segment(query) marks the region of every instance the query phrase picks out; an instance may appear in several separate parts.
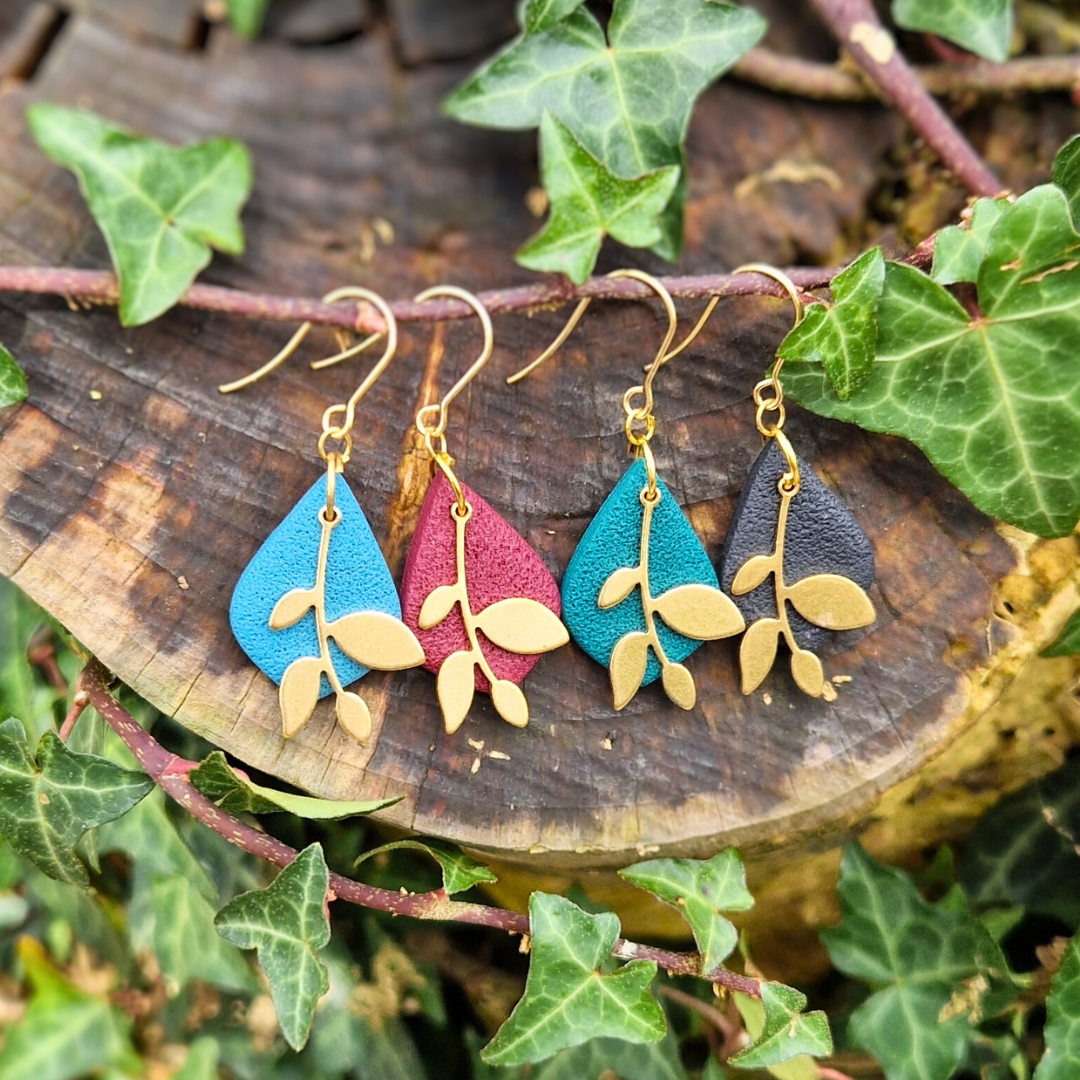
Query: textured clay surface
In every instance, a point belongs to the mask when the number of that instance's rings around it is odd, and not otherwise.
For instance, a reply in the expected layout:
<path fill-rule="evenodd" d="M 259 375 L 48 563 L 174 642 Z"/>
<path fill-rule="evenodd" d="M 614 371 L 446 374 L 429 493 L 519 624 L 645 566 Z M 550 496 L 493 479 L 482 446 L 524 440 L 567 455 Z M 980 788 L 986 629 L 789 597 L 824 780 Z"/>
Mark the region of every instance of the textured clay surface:
<path fill-rule="evenodd" d="M 253 556 L 237 582 L 228 613 L 234 637 L 254 664 L 276 684 L 290 663 L 299 657 L 320 655 L 313 611 L 308 611 L 299 621 L 284 629 L 272 630 L 267 622 L 279 598 L 292 589 L 314 586 L 321 529 L 318 514 L 326 505 L 326 477 L 320 477 Z M 380 611 L 400 618 L 400 606 L 390 572 L 360 506 L 343 478 L 337 480 L 334 505 L 342 517 L 331 533 L 327 555 L 325 610 L 328 622 L 357 611 Z M 370 670 L 343 654 L 331 639 L 329 647 L 332 662 L 342 684 L 349 685 Z M 323 676 L 320 697 L 331 693 L 330 683 Z"/>
<path fill-rule="evenodd" d="M 867 591 L 874 579 L 874 553 L 869 540 L 841 501 L 824 484 L 799 457 L 800 488 L 789 509 L 784 548 L 784 581 L 789 586 L 810 575 L 829 573 L 848 577 Z M 720 583 L 729 596 L 731 583 L 741 566 L 754 555 L 769 554 L 773 549 L 781 499 L 778 484 L 786 469 L 786 461 L 775 439 L 770 439 L 754 462 L 729 526 L 720 562 Z M 748 623 L 776 615 L 775 589 L 772 576 L 748 594 L 732 597 Z M 833 635 L 831 631 L 815 626 L 789 607 L 789 619 L 796 642 L 805 649 L 816 650 Z"/>
<path fill-rule="evenodd" d="M 607 667 L 615 644 L 627 633 L 646 630 L 639 588 L 635 588 L 622 602 L 604 611 L 596 603 L 604 583 L 615 569 L 639 565 L 643 508 L 639 495 L 648 482 L 644 463 L 638 459 L 627 470 L 593 518 L 574 553 L 563 578 L 562 591 L 565 624 L 578 645 L 597 662 Z M 719 587 L 716 574 L 706 552 L 670 491 L 657 479 L 661 500 L 653 510 L 649 543 L 649 585 L 654 598 L 674 587 L 693 583 Z M 657 633 L 670 661 L 681 662 L 703 643 L 674 632 L 657 616 Z M 643 686 L 652 682 L 662 673 L 659 662 L 650 648 Z"/>
<path fill-rule="evenodd" d="M 456 604 L 446 618 L 428 630 L 421 630 L 417 620 L 424 600 L 436 587 L 453 584 L 456 578 L 456 527 L 450 511 L 456 499 L 445 477 L 438 472 L 427 492 L 406 560 L 402 582 L 402 618 L 418 638 L 425 651 L 425 668 L 435 673 L 451 653 L 468 648 L 468 638 L 459 608 Z M 512 597 L 534 598 L 559 616 L 561 608 L 558 587 L 549 571 L 522 536 L 481 498 L 462 483 L 462 491 L 473 512 L 465 530 L 465 564 L 468 593 L 473 614 L 478 614 L 495 602 Z M 539 654 L 521 655 L 497 647 L 480 633 L 481 649 L 497 677 L 520 684 L 538 660 Z M 474 669 L 476 689 L 486 693 L 491 687 L 478 666 Z"/>

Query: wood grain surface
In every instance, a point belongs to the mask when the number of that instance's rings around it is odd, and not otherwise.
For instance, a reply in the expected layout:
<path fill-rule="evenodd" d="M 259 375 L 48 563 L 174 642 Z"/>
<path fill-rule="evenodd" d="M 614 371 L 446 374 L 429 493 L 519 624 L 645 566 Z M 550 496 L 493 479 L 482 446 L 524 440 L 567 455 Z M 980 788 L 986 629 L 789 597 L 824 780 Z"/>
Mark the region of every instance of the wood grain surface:
<path fill-rule="evenodd" d="M 314 447 L 322 408 L 351 391 L 364 365 L 313 374 L 298 360 L 249 391 L 223 398 L 214 387 L 258 365 L 283 343 L 289 328 L 178 309 L 145 328 L 121 330 L 111 308 L 80 309 L 46 297 L 0 297 L 0 338 L 27 368 L 30 401 L 0 413 L 0 569 L 50 611 L 139 694 L 242 761 L 325 797 L 406 796 L 383 817 L 392 823 L 545 866 L 614 865 L 643 852 L 710 853 L 723 843 L 760 843 L 838 820 L 926 761 L 993 699 L 1017 668 L 1016 635 L 993 614 L 994 584 L 1017 567 L 1016 551 L 908 445 L 792 411 L 787 429 L 801 455 L 850 508 L 875 545 L 877 625 L 842 637 L 823 655 L 828 676 L 847 676 L 834 703 L 804 698 L 779 668 L 751 698 L 739 694 L 733 642 L 708 643 L 691 658 L 699 705 L 685 714 L 652 685 L 615 715 L 606 672 L 572 646 L 542 658 L 526 683 L 534 720 L 523 733 L 500 721 L 485 697 L 456 736 L 444 736 L 429 673 L 370 674 L 359 686 L 374 715 L 375 737 L 363 749 L 338 730 L 326 702 L 293 741 L 281 740 L 275 688 L 250 665 L 228 632 L 227 604 L 240 569 L 321 471 Z M 464 129 L 440 117 L 437 104 L 469 64 L 399 67 L 384 29 L 328 47 L 304 50 L 270 40 L 248 48 L 216 29 L 204 50 L 180 48 L 158 36 L 122 33 L 89 4 L 69 18 L 32 79 L 0 97 L 0 259 L 5 263 L 106 267 L 107 255 L 70 175 L 51 165 L 29 140 L 22 113 L 35 100 L 87 105 L 151 135 L 180 142 L 226 133 L 247 141 L 255 162 L 255 193 L 244 215 L 249 247 L 240 259 L 216 259 L 204 281 L 300 296 L 359 282 L 396 299 L 439 281 L 477 288 L 531 280 L 509 255 L 537 226 L 524 201 L 536 178 L 534 135 Z M 565 312 L 499 317 L 493 361 L 453 408 L 448 436 L 460 475 L 526 536 L 558 579 L 588 521 L 628 464 L 619 401 L 663 334 L 652 304 L 596 305 L 560 356 L 513 390 L 501 380 L 554 336 Z M 897 179 L 884 154 L 902 135 L 896 119 L 873 107 L 808 106 L 725 83 L 705 95 L 690 130 L 691 191 L 682 272 L 728 267 L 750 258 L 784 264 L 842 258 L 873 194 Z M 722 303 L 701 342 L 657 379 L 657 465 L 714 559 L 758 443 L 749 395 L 789 322 L 779 304 L 746 300 Z M 432 400 L 476 354 L 476 326 L 408 327 L 399 356 L 361 411 L 348 477 L 397 578 L 429 473 L 410 429 L 415 408 Z M 1054 143 L 1052 113 L 1015 169 L 1042 169 Z M 639 254 L 607 250 L 600 270 L 627 263 L 661 269 Z M 313 335 L 309 356 L 334 348 L 329 336 Z"/>

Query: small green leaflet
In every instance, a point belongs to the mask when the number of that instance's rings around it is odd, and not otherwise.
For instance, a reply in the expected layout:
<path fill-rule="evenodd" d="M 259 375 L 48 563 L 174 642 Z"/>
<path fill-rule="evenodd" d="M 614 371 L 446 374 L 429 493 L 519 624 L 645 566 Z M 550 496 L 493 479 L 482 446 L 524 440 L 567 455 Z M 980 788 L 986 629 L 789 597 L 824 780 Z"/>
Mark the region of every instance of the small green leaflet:
<path fill-rule="evenodd" d="M 1080 654 L 1080 610 L 1076 610 L 1066 622 L 1057 638 L 1052 644 L 1042 651 L 1040 655 L 1048 658 Z"/>
<path fill-rule="evenodd" d="M 439 864 L 442 871 L 444 891 L 449 895 L 464 891 L 480 883 L 495 883 L 498 879 L 491 870 L 469 858 L 457 846 L 436 840 L 402 840 L 389 843 L 365 852 L 354 862 L 354 867 L 379 854 L 398 849 L 419 850 L 433 857 Z"/>
<path fill-rule="evenodd" d="M 802 1055 L 821 1057 L 830 1055 L 834 1050 L 828 1021 L 824 1012 L 802 1013 L 807 1003 L 806 996 L 791 987 L 779 983 L 763 982 L 761 986 L 761 1003 L 764 1014 L 759 1033 L 753 1035 L 754 1042 L 731 1057 L 728 1063 L 739 1068 L 755 1069 L 772 1067 Z"/>
<path fill-rule="evenodd" d="M 25 936 L 16 947 L 33 989 L 28 1008 L 20 1019 L 5 1026 L 3 1047 L 0 1051 L 0 1075 L 6 1080 L 70 1080 L 75 1077 L 104 1074 L 108 1069 L 127 1076 L 142 1075 L 143 1066 L 129 1041 L 127 1020 L 104 999 L 91 996 L 68 983 L 50 965 L 39 942 Z"/>
<path fill-rule="evenodd" d="M 1032 1080 L 1075 1080 L 1080 1074 L 1080 937 L 1074 937 L 1068 942 L 1061 966 L 1053 978 L 1046 1004 L 1047 1020 L 1044 1035 L 1046 1049 Z"/>
<path fill-rule="evenodd" d="M 1074 224 L 1080 222 L 1080 136 L 1074 136 L 1061 147 L 1055 156 L 1052 173 L 1052 182 L 1064 191 L 1068 200 Z"/>
<path fill-rule="evenodd" d="M 23 401 L 27 397 L 28 389 L 24 374 L 7 349 L 0 345 L 0 408 L 5 408 Z"/>
<path fill-rule="evenodd" d="M 225 0 L 230 25 L 237 34 L 246 39 L 254 39 L 260 33 L 269 0 Z"/>
<path fill-rule="evenodd" d="M 280 792 L 254 783 L 230 767 L 222 751 L 218 750 L 211 753 L 190 775 L 191 781 L 196 788 L 223 809 L 231 813 L 245 812 L 255 814 L 286 812 L 311 820 L 333 820 L 369 814 L 399 802 L 403 796 L 394 796 L 386 799 L 365 801 L 332 801 Z"/>
<path fill-rule="evenodd" d="M 658 1042 L 667 1029 L 664 1014 L 648 991 L 656 972 L 656 963 L 635 960 L 607 975 L 598 969 L 609 958 L 620 929 L 617 917 L 609 913 L 590 915 L 565 898 L 535 891 L 530 898 L 531 957 L 524 995 L 480 1056 L 489 1065 L 516 1065 L 543 1060 L 561 1050 L 585 1042 L 599 1032 L 632 1043 Z"/>
<path fill-rule="evenodd" d="M 1074 231 L 1065 195 L 1052 184 L 1033 189 L 1002 211 L 988 238 L 977 281 L 981 318 L 975 319 L 941 286 L 910 266 L 887 263 L 884 292 L 878 311 L 878 349 L 867 385 L 847 403 L 838 400 L 821 365 L 789 362 L 784 371 L 785 390 L 799 403 L 820 414 L 910 439 L 925 452 L 935 466 L 982 511 L 1046 538 L 1070 534 L 1080 516 L 1080 368 L 1073 361 L 1073 343 L 1080 331 L 1080 236 Z"/>
<path fill-rule="evenodd" d="M 298 854 L 267 888 L 241 894 L 219 911 L 215 919 L 217 930 L 226 940 L 242 949 L 256 949 L 260 966 L 267 978 L 281 1029 L 290 1046 L 299 1051 L 307 1042 L 317 1002 L 329 987 L 327 969 L 316 954 L 330 941 L 330 927 L 327 912 L 328 870 L 319 843 L 314 843 Z"/>
<path fill-rule="evenodd" d="M 549 29 L 581 7 L 584 0 L 526 0 L 523 19 L 523 27 L 526 33 L 531 34 Z"/>
<path fill-rule="evenodd" d="M 0 835 L 19 853 L 32 861 L 50 877 L 82 886 L 90 884 L 86 868 L 73 849 L 86 831 L 123 815 L 155 786 L 146 774 L 127 770 L 103 758 L 71 752 L 52 731 L 44 733 L 37 747 L 36 762 L 27 743 L 23 724 L 10 718 L 0 725 Z"/>
<path fill-rule="evenodd" d="M 921 898 L 910 879 L 900 871 L 876 862 L 854 841 L 845 846 L 837 891 L 843 917 L 838 926 L 820 933 L 833 965 L 845 974 L 869 983 L 874 992 L 851 1015 L 848 1032 L 853 1043 L 871 1052 L 881 1063 L 890 1080 L 950 1080 L 976 1030 L 974 1022 L 1001 1009 L 1015 994 L 1002 953 L 982 924 L 970 915 L 930 905 Z"/>
<path fill-rule="evenodd" d="M 802 322 L 783 341 L 779 354 L 784 359 L 820 364 L 824 369 L 838 397 L 844 402 L 864 386 L 872 374 L 877 334 L 877 311 L 885 281 L 885 264 L 880 249 L 875 248 L 863 255 L 838 275 L 831 284 L 833 303 L 829 309 L 819 303 L 808 308 Z"/>
<path fill-rule="evenodd" d="M 238 215 L 251 189 L 251 166 L 246 148 L 234 139 L 216 139 L 179 149 L 153 139 L 137 137 L 91 113 L 38 103 L 27 111 L 28 124 L 39 145 L 53 160 L 75 172 L 92 216 L 105 237 L 120 284 L 120 322 L 127 327 L 149 322 L 173 306 L 211 259 L 211 247 L 233 256 L 243 251 L 244 239 Z"/>
<path fill-rule="evenodd" d="M 182 1065 L 172 1075 L 170 1080 L 218 1080 L 219 1074 L 218 1066 L 220 1053 L 218 1039 L 206 1036 L 195 1040 L 189 1045 Z"/>
<path fill-rule="evenodd" d="M 1014 19 L 1013 0 L 892 0 L 892 15 L 897 25 L 907 30 L 922 31 L 940 36 L 985 59 L 1001 63 L 1008 58 Z"/>
<path fill-rule="evenodd" d="M 940 230 L 935 239 L 931 277 L 942 286 L 963 282 L 976 283 L 992 229 L 1009 205 L 1009 200 L 1003 199 L 978 199 L 974 204 L 966 227 L 950 226 Z"/>
<path fill-rule="evenodd" d="M 586 280 L 594 265 L 606 234 L 631 247 L 648 247 L 660 241 L 661 229 L 658 218 L 674 192 L 680 173 L 678 166 L 666 166 L 632 180 L 619 179 L 585 149 L 568 128 L 545 109 L 540 126 L 540 163 L 543 182 L 551 201 L 550 217 L 542 230 L 519 249 L 515 257 L 518 264 L 535 270 L 565 273 L 577 285 Z"/>
<path fill-rule="evenodd" d="M 744 867 L 737 852 L 729 847 L 709 860 L 659 859 L 643 862 L 619 871 L 619 876 L 652 893 L 665 902 L 677 908 L 689 923 L 702 956 L 702 972 L 706 975 L 721 965 L 735 947 L 737 940 L 736 928 L 722 915 L 722 911 L 744 911 L 752 907 L 753 899 L 746 887 Z"/>
<path fill-rule="evenodd" d="M 525 129 L 539 126 L 545 108 L 554 114 L 586 149 L 614 175 L 629 180 L 665 166 L 684 166 L 682 147 L 692 107 L 699 94 L 762 37 L 766 23 L 755 11 L 707 0 L 616 0 L 606 34 L 595 17 L 583 6 L 539 32 L 522 34 L 485 64 L 450 95 L 443 106 L 450 115 L 463 122 L 498 128 Z M 685 175 L 681 170 L 677 188 L 661 219 L 662 236 L 652 249 L 669 260 L 677 256 L 681 246 Z"/>
<path fill-rule="evenodd" d="M 1056 917 L 1074 929 L 1080 922 L 1080 855 L 1076 852 L 1080 836 L 1080 758 L 1071 758 L 1057 770 L 1002 798 L 995 806 L 982 816 L 965 844 L 958 868 L 958 878 L 972 903 L 980 905 L 1018 905 L 1029 911 Z"/>

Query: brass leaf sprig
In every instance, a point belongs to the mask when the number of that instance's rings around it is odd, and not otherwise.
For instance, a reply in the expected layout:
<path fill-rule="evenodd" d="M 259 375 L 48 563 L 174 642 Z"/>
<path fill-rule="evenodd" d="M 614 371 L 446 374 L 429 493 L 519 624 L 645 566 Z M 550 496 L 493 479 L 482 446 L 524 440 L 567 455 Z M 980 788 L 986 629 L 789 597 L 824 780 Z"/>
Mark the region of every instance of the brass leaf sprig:
<path fill-rule="evenodd" d="M 789 601 L 804 618 L 815 625 L 834 631 L 850 630 L 870 625 L 876 617 L 873 605 L 865 591 L 855 582 L 841 575 L 816 573 L 788 586 L 784 579 L 784 544 L 790 505 L 797 492 L 797 487 L 790 490 L 781 481 L 780 488 L 781 499 L 773 553 L 766 555 L 755 555 L 744 563 L 733 579 L 730 591 L 737 596 L 752 592 L 772 574 L 776 593 L 777 618 L 760 618 L 747 629 L 740 646 L 742 692 L 749 695 L 759 686 L 774 665 L 781 635 L 791 651 L 791 673 L 801 691 L 816 697 L 823 696 L 825 685 L 823 668 L 817 654 L 798 646 L 789 623 L 787 605 Z"/>
<path fill-rule="evenodd" d="M 645 486 L 639 496 L 644 509 L 641 528 L 638 566 L 617 568 L 604 582 L 596 604 L 603 610 L 612 608 L 627 598 L 634 588 L 639 588 L 646 631 L 632 631 L 616 641 L 609 663 L 615 710 L 623 709 L 636 694 L 644 678 L 651 647 L 661 665 L 663 688 L 670 699 L 682 709 L 692 709 L 696 701 L 696 685 L 686 666 L 668 659 L 658 636 L 655 620 L 657 615 L 676 633 L 700 641 L 717 639 L 739 633 L 745 625 L 742 615 L 732 601 L 716 587 L 695 583 L 675 587 L 657 597 L 652 596 L 649 580 L 649 542 L 653 512 L 662 497 L 660 490 Z"/>
<path fill-rule="evenodd" d="M 469 601 L 465 561 L 465 529 L 472 515 L 472 506 L 465 501 L 463 511 L 456 502 L 451 504 L 450 512 L 455 524 L 456 578 L 452 584 L 436 587 L 424 600 L 417 621 L 422 631 L 437 626 L 458 604 L 468 640 L 468 648 L 450 654 L 439 667 L 436 689 L 447 733 L 454 733 L 465 720 L 475 695 L 475 667 L 479 667 L 490 684 L 492 701 L 498 713 L 510 724 L 522 728 L 528 724 L 529 708 L 524 693 L 513 681 L 497 677 L 487 661 L 476 634 L 479 629 L 495 645 L 510 652 L 525 655 L 547 652 L 568 643 L 569 635 L 561 620 L 548 608 L 536 600 L 524 597 L 513 597 L 497 601 L 474 615 Z"/>
<path fill-rule="evenodd" d="M 337 721 L 346 732 L 362 744 L 371 736 L 371 718 L 368 706 L 360 696 L 343 688 L 329 653 L 329 638 L 333 639 L 338 648 L 356 662 L 367 668 L 392 671 L 413 667 L 424 662 L 423 649 L 413 633 L 401 620 L 387 613 L 373 610 L 354 612 L 328 622 L 325 613 L 325 584 L 327 557 L 331 532 L 341 520 L 340 512 L 329 513 L 322 507 L 319 512 L 321 531 L 314 587 L 289 590 L 277 601 L 267 623 L 272 630 L 281 630 L 295 624 L 310 610 L 314 610 L 319 656 L 297 658 L 286 669 L 278 686 L 284 738 L 290 738 L 308 722 L 318 700 L 322 675 L 326 676 L 336 695 L 335 705 Z"/>

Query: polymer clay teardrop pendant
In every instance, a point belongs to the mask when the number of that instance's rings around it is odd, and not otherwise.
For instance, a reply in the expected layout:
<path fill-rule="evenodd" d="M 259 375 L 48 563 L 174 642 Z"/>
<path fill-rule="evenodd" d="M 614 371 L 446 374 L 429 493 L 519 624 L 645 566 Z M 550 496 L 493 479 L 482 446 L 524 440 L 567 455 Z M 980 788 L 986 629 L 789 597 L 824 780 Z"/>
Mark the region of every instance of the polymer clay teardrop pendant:
<path fill-rule="evenodd" d="M 230 621 L 234 637 L 255 665 L 278 686 L 284 737 L 292 737 L 309 719 L 319 698 L 335 693 L 337 722 L 362 744 L 371 735 L 370 711 L 360 696 L 343 689 L 372 669 L 399 670 L 423 663 L 423 651 L 412 631 L 400 620 L 401 609 L 390 572 L 360 507 L 344 480 L 337 477 L 333 493 L 333 516 L 327 514 L 327 478 L 319 479 L 260 547 L 239 578 L 230 603 Z"/>
<path fill-rule="evenodd" d="M 443 473 L 438 471 L 429 486 L 406 560 L 401 591 L 403 618 L 423 646 L 426 668 L 437 675 L 437 692 L 447 733 L 454 733 L 464 722 L 476 691 L 490 694 L 497 711 L 509 723 L 523 728 L 529 720 L 528 702 L 519 685 L 543 653 L 567 644 L 569 637 L 560 619 L 559 588 L 539 557 L 519 533 L 469 487 L 460 484 L 464 510 Z"/>
<path fill-rule="evenodd" d="M 791 653 L 791 673 L 800 689 L 815 697 L 825 693 L 824 669 L 815 653 L 832 632 L 869 626 L 877 617 L 867 592 L 874 578 L 874 558 L 871 544 L 848 510 L 797 456 L 798 478 L 795 492 L 785 492 L 781 483 L 790 466 L 777 439 L 770 437 L 754 462 L 728 530 L 720 562 L 720 584 L 733 598 L 749 626 L 740 647 L 743 694 L 749 694 L 759 686 L 775 663 L 780 638 L 784 639 Z"/>
<path fill-rule="evenodd" d="M 645 462 L 639 458 L 629 467 L 589 525 L 567 567 L 562 586 L 564 618 L 574 640 L 595 660 L 609 668 L 616 710 L 625 707 L 641 687 L 661 678 L 666 693 L 676 705 L 689 710 L 696 702 L 696 689 L 692 676 L 682 663 L 702 642 L 739 633 L 745 625 L 739 610 L 720 589 L 715 570 L 690 524 L 663 482 L 655 480 L 655 500 L 649 499 L 649 480 Z"/>

